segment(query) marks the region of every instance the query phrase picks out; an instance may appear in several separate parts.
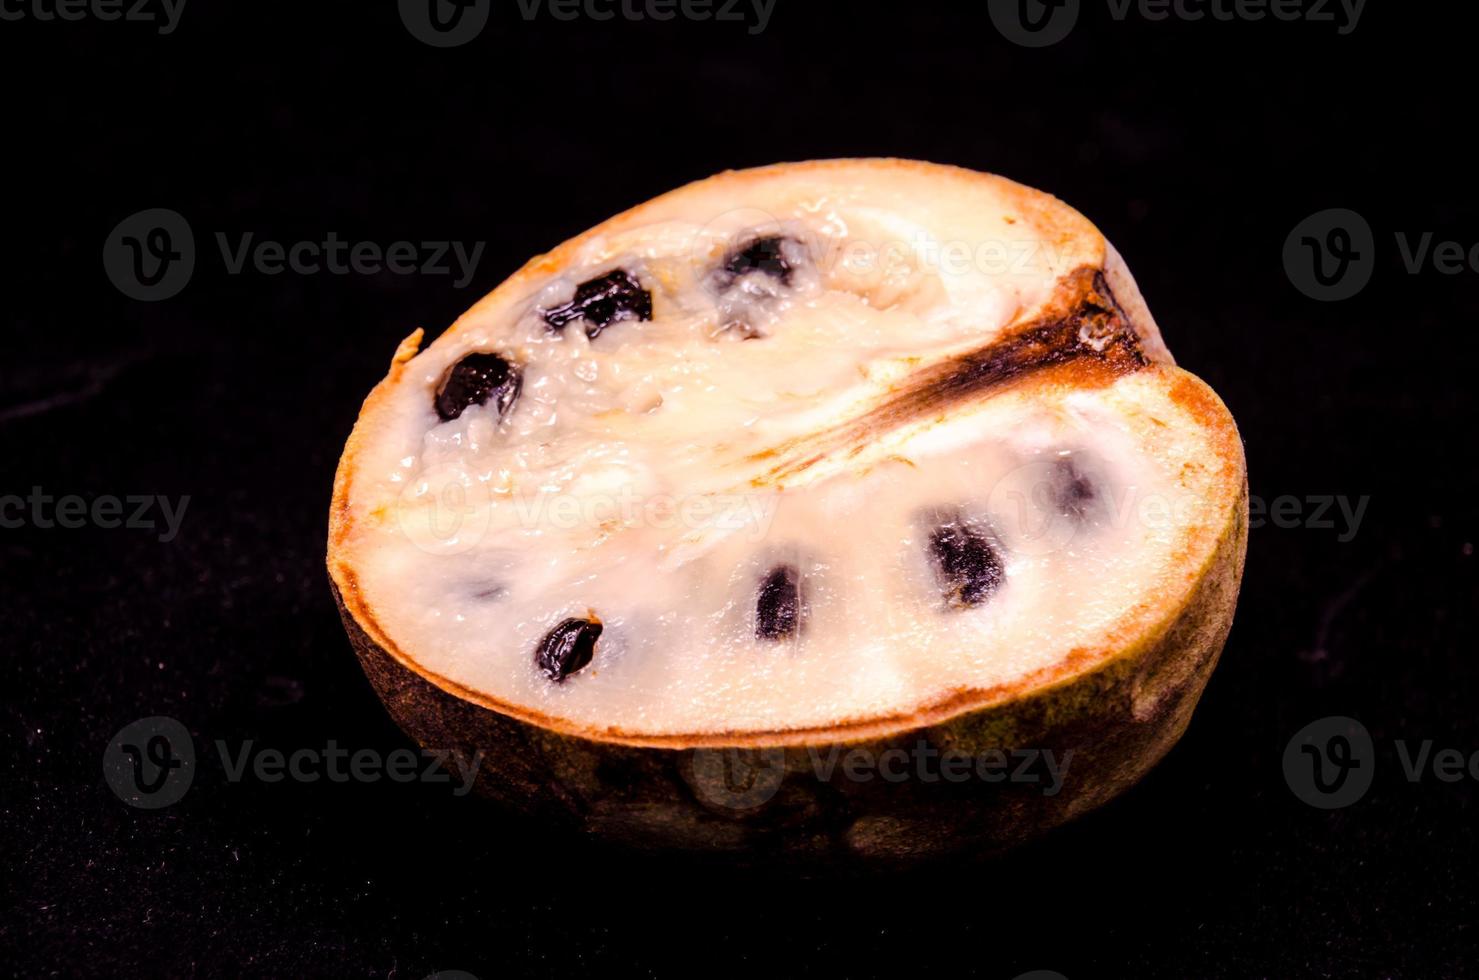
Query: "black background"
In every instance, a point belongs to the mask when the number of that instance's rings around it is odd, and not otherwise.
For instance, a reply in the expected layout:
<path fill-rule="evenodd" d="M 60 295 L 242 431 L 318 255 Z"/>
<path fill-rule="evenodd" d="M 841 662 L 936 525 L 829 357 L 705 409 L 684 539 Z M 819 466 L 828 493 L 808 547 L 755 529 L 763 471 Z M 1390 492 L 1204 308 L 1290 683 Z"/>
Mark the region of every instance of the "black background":
<path fill-rule="evenodd" d="M 4 709 L 2 969 L 21 975 L 332 975 L 412 978 L 457 967 L 487 978 L 530 975 L 1014 976 L 1032 968 L 1085 977 L 1450 977 L 1476 972 L 1476 782 L 1403 779 L 1396 740 L 1476 751 L 1472 331 L 1479 274 L 1405 270 L 1395 232 L 1479 242 L 1473 150 L 1473 30 L 1462 5 L 1371 3 L 1349 37 L 1328 23 L 1115 20 L 1093 0 L 1067 41 L 1034 51 L 1004 41 L 978 3 L 780 2 L 769 24 L 524 19 L 507 2 L 475 43 L 442 51 L 413 39 L 389 2 L 191 2 L 171 36 L 136 23 L 0 22 L 6 179 L 0 382 L 0 493 L 190 495 L 178 540 L 135 530 L 0 529 Z M 1224 659 L 1184 740 L 1143 784 L 1103 810 L 1002 861 L 855 881 L 800 881 L 631 857 L 545 833 L 435 785 L 226 783 L 210 743 L 389 749 L 405 745 L 360 673 L 337 621 L 322 564 L 331 473 L 362 399 L 412 326 L 437 331 L 534 253 L 668 187 L 730 167 L 851 154 L 911 156 L 998 172 L 1057 194 L 1092 218 L 1125 255 L 1180 362 L 1217 388 L 1241 424 L 1256 496 L 1370 495 L 1359 532 L 1267 525 L 1253 531 L 1240 611 Z M 276 239 L 487 242 L 473 282 L 459 291 L 448 276 L 227 275 L 213 242 L 215 231 Z M 121 726 L 149 714 L 181 719 L 204 758 L 189 796 L 157 813 L 125 807 L 102 780 L 102 750 Z M 1376 785 L 1353 807 L 1326 813 L 1299 802 L 1285 784 L 1280 756 L 1296 729 L 1332 713 L 1360 718 L 1377 742 Z M 1376 230 L 1377 271 L 1359 298 L 1318 304 L 1291 287 L 1280 253 L 1295 223 L 1324 207 L 1355 208 Z M 103 274 L 102 242 L 128 214 L 173 207 L 192 223 L 202 258 L 183 293 L 153 305 L 124 298 Z"/>

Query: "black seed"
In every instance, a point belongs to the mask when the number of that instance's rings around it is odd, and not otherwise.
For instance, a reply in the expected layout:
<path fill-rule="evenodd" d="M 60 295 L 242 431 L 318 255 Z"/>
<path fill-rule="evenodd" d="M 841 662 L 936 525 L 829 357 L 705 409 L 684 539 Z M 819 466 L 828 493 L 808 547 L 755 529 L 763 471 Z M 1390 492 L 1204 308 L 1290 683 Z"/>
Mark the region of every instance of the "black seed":
<path fill-rule="evenodd" d="M 728 288 L 741 277 L 753 271 L 758 271 L 778 280 L 785 285 L 790 285 L 793 268 L 784 253 L 784 246 L 788 239 L 776 236 L 756 238 L 728 254 L 716 274 L 715 283 L 721 291 Z"/>
<path fill-rule="evenodd" d="M 561 330 L 572 321 L 583 318 L 586 322 L 586 335 L 593 340 L 607 327 L 616 322 L 635 319 L 647 321 L 652 319 L 652 295 L 632 275 L 621 269 L 617 269 L 605 275 L 580 284 L 570 302 L 545 311 L 543 315 L 547 324 L 554 330 Z"/>
<path fill-rule="evenodd" d="M 542 639 L 536 652 L 536 666 L 556 683 L 560 683 L 589 664 L 593 658 L 595 644 L 603 630 L 602 624 L 591 620 L 571 618 L 562 622 L 554 628 Z"/>
<path fill-rule="evenodd" d="M 1055 460 L 1052 489 L 1054 501 L 1061 513 L 1079 520 L 1083 519 L 1092 505 L 1097 495 L 1093 482 L 1079 470 L 1073 460 L 1067 457 L 1061 457 Z"/>
<path fill-rule="evenodd" d="M 803 607 L 800 575 L 797 569 L 788 565 L 780 565 L 773 569 L 762 582 L 757 593 L 755 633 L 758 639 L 777 640 L 796 634 L 801 626 Z"/>
<path fill-rule="evenodd" d="M 464 357 L 447 372 L 437 390 L 434 402 L 437 413 L 443 421 L 450 421 L 460 417 L 464 410 L 472 405 L 483 405 L 493 398 L 499 418 L 506 416 L 519 396 L 522 384 L 522 372 L 496 353 L 474 353 Z"/>
<path fill-rule="evenodd" d="M 931 534 L 930 548 L 941 590 L 948 605 L 953 608 L 962 609 L 980 604 L 988 599 L 1000 585 L 1004 573 L 1000 558 L 982 533 L 958 521 L 952 521 L 936 528 Z"/>

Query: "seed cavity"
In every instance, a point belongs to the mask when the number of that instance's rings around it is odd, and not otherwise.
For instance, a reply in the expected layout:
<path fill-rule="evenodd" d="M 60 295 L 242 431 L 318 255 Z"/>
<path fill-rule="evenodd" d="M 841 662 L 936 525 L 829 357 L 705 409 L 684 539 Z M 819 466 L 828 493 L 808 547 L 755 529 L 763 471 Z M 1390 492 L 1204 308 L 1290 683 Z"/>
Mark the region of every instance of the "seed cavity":
<path fill-rule="evenodd" d="M 555 683 L 563 683 L 568 677 L 582 669 L 590 663 L 594 655 L 596 642 L 604 629 L 601 623 L 590 619 L 568 618 L 552 629 L 541 641 L 536 652 L 536 666 Z"/>
<path fill-rule="evenodd" d="M 1002 582 L 1004 571 L 1000 557 L 982 531 L 957 518 L 941 524 L 930 533 L 929 548 L 939 586 L 948 607 L 958 610 L 980 605 L 993 595 Z"/>
<path fill-rule="evenodd" d="M 559 331 L 573 321 L 584 319 L 586 336 L 593 341 L 605 329 L 615 323 L 630 320 L 652 320 L 652 299 L 650 291 L 643 288 L 635 277 L 619 267 L 608 274 L 580 283 L 571 301 L 544 311 L 543 318 L 551 329 Z"/>
<path fill-rule="evenodd" d="M 729 338 L 752 340 L 769 336 L 767 325 L 773 324 L 779 314 L 784 293 L 792 288 L 795 273 L 806 261 L 805 246 L 794 238 L 774 235 L 750 238 L 734 248 L 709 272 L 707 285 L 717 299 L 719 333 Z"/>
<path fill-rule="evenodd" d="M 786 253 L 798 245 L 790 239 L 779 236 L 767 236 L 753 239 L 728 253 L 715 273 L 713 283 L 720 292 L 731 287 L 735 282 L 752 272 L 759 272 L 786 285 L 790 285 L 794 269 L 792 257 Z"/>
<path fill-rule="evenodd" d="M 1061 513 L 1082 522 L 1098 497 L 1095 485 L 1077 466 L 1071 457 L 1059 457 L 1054 463 L 1052 478 L 1052 488 L 1053 502 Z"/>
<path fill-rule="evenodd" d="M 799 634 L 805 609 L 801 575 L 794 566 L 782 564 L 772 569 L 762 581 L 757 592 L 755 634 L 758 639 L 776 641 Z"/>
<path fill-rule="evenodd" d="M 522 371 L 497 353 L 471 353 L 456 363 L 442 379 L 435 394 L 434 407 L 441 421 L 455 421 L 469 406 L 486 404 L 492 399 L 500 420 L 507 415 L 518 398 L 522 388 Z"/>

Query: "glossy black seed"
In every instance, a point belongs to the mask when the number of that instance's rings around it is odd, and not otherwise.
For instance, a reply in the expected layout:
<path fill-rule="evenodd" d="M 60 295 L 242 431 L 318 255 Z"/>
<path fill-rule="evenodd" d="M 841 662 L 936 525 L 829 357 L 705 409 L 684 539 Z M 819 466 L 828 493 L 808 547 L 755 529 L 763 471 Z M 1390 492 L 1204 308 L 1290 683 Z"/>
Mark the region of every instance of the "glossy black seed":
<path fill-rule="evenodd" d="M 590 620 L 571 618 L 565 620 L 551 630 L 541 641 L 536 652 L 536 666 L 556 683 L 560 683 L 589 664 L 594 656 L 595 643 L 603 631 L 603 624 Z"/>
<path fill-rule="evenodd" d="M 1061 513 L 1079 520 L 1084 518 L 1092 506 L 1097 496 L 1094 483 L 1080 471 L 1072 459 L 1067 457 L 1061 457 L 1055 460 L 1052 489 L 1054 501 Z"/>
<path fill-rule="evenodd" d="M 779 640 L 796 634 L 800 630 L 803 610 L 800 575 L 797 569 L 788 565 L 780 565 L 773 569 L 762 582 L 757 593 L 755 631 L 757 638 L 765 640 Z"/>
<path fill-rule="evenodd" d="M 592 341 L 606 328 L 616 322 L 635 319 L 652 320 L 652 294 L 642 287 L 635 277 L 620 268 L 605 275 L 580 284 L 570 302 L 545 311 L 543 315 L 547 324 L 554 330 L 561 330 L 571 322 L 583 318 L 586 322 L 585 332 Z"/>
<path fill-rule="evenodd" d="M 722 263 L 715 277 L 715 284 L 722 290 L 728 288 L 741 277 L 753 271 L 758 271 L 777 280 L 786 285 L 790 284 L 793 268 L 785 254 L 784 245 L 789 240 L 778 236 L 756 238 L 728 254 Z"/>
<path fill-rule="evenodd" d="M 486 404 L 493 399 L 499 418 L 506 416 L 519 396 L 522 384 L 522 371 L 499 355 L 492 353 L 474 353 L 464 357 L 447 372 L 437 390 L 434 401 L 435 408 L 442 421 L 456 420 L 469 406 Z"/>
<path fill-rule="evenodd" d="M 980 531 L 958 521 L 952 521 L 936 528 L 930 535 L 930 550 L 942 594 L 950 607 L 960 609 L 978 605 L 989 599 L 999 586 L 1004 576 L 1001 560 L 985 536 Z"/>

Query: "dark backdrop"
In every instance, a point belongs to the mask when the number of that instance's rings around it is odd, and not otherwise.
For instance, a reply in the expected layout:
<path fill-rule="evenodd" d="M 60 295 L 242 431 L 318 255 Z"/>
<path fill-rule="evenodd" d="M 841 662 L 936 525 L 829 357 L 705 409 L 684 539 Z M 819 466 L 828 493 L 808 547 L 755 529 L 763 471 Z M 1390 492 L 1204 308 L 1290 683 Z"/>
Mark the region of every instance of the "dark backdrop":
<path fill-rule="evenodd" d="M 453 50 L 421 43 L 388 2 L 194 2 L 170 35 L 136 22 L 0 20 L 6 178 L 0 388 L 0 493 L 191 496 L 179 537 L 100 527 L 0 529 L 5 907 L 0 968 L 21 975 L 335 975 L 413 978 L 456 967 L 486 978 L 526 975 L 1013 976 L 1046 968 L 1070 977 L 1443 977 L 1469 974 L 1478 912 L 1475 779 L 1405 778 L 1397 743 L 1476 751 L 1472 332 L 1479 271 L 1407 270 L 1395 234 L 1479 243 L 1473 155 L 1473 30 L 1460 5 L 1371 3 L 1348 36 L 1329 23 L 1113 19 L 1105 0 L 1088 0 L 1070 37 L 1040 50 L 1008 42 L 977 3 L 780 2 L 767 23 L 531 19 L 502 3 L 479 38 Z M 1180 361 L 1221 392 L 1245 434 L 1253 492 L 1266 500 L 1340 495 L 1370 503 L 1354 536 L 1302 519 L 1254 529 L 1239 614 L 1222 663 L 1185 739 L 1150 777 L 1119 801 L 1009 858 L 977 866 L 847 882 L 798 881 L 623 856 L 533 828 L 436 785 L 226 782 L 210 744 L 391 749 L 405 745 L 361 675 L 336 618 L 321 560 L 333 466 L 362 399 L 412 326 L 438 330 L 532 254 L 654 193 L 728 167 L 843 155 L 903 155 L 995 171 L 1057 194 L 1096 221 L 1125 254 Z M 227 274 L 213 241 L 216 231 L 274 239 L 487 242 L 473 280 L 460 290 L 449 276 Z M 120 727 L 151 714 L 179 719 L 203 756 L 188 797 L 157 812 L 126 807 L 102 778 L 103 751 Z M 103 243 L 120 220 L 147 207 L 178 210 L 196 233 L 196 273 L 179 295 L 153 304 L 128 298 L 104 274 Z M 1292 793 L 1280 761 L 1296 730 L 1329 715 L 1354 716 L 1374 738 L 1376 782 L 1359 803 L 1327 812 Z M 1358 297 L 1315 302 L 1285 274 L 1284 240 L 1301 219 L 1332 206 L 1357 210 L 1374 230 L 1374 276 Z"/>

